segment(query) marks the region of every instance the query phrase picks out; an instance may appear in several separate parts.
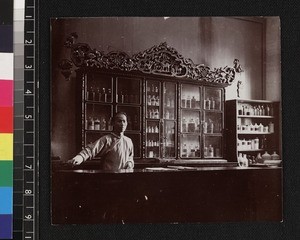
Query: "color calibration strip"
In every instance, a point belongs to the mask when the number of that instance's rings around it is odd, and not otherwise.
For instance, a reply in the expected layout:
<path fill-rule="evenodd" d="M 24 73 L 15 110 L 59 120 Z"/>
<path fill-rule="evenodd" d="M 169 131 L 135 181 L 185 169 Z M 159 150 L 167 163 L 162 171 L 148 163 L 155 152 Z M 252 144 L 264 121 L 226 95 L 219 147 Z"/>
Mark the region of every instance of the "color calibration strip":
<path fill-rule="evenodd" d="M 13 75 L 14 69 L 13 38 L 13 0 L 1 0 L 0 3 L 0 239 L 12 239 L 13 235 L 13 139 L 14 135 L 13 132 L 14 92 L 14 79 Z"/>

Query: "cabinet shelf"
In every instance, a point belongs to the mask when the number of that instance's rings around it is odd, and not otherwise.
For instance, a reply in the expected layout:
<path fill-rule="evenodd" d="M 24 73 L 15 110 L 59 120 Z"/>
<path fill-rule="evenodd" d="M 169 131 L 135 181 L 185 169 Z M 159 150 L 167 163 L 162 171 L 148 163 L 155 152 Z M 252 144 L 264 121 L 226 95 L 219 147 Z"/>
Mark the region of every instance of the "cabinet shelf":
<path fill-rule="evenodd" d="M 274 133 L 268 132 L 246 132 L 238 131 L 237 134 L 244 135 L 269 135 Z"/>
<path fill-rule="evenodd" d="M 243 150 L 239 150 L 239 149 L 236 151 L 241 152 L 258 152 L 265 151 L 268 149 L 255 149 Z"/>
<path fill-rule="evenodd" d="M 271 119 L 275 117 L 273 116 L 269 116 L 255 115 L 239 115 L 236 117 L 243 118 L 258 118 Z"/>

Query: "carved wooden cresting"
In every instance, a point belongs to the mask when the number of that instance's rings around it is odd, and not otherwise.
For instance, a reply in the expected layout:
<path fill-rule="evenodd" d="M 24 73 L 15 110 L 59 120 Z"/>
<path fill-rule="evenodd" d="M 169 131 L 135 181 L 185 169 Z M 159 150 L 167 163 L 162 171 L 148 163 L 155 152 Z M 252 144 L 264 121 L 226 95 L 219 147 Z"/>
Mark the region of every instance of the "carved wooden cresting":
<path fill-rule="evenodd" d="M 127 71 L 125 72 L 136 71 L 148 74 L 160 75 L 173 77 L 190 79 L 192 80 L 225 85 L 231 85 L 235 79 L 236 69 L 228 66 L 211 69 L 203 64 L 196 64 L 190 59 L 185 58 L 177 52 L 177 50 L 169 46 L 164 42 L 158 45 L 130 57 L 127 53 L 119 51 L 113 51 L 106 54 L 95 49 L 91 49 L 89 45 L 85 43 L 76 43 L 78 36 L 76 33 L 72 33 L 67 39 L 64 46 L 71 49 L 70 59 L 63 59 L 60 64 L 63 75 L 67 78 L 72 74 L 71 69 L 74 65 L 79 68 L 94 68 Z"/>

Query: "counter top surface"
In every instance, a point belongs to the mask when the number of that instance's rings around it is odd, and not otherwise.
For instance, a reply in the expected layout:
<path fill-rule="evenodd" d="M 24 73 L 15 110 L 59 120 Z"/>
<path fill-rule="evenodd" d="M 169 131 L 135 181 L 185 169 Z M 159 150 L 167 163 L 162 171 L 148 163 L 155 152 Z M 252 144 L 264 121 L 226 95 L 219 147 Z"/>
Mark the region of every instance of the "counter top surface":
<path fill-rule="evenodd" d="M 109 174 L 120 173 L 127 174 L 134 173 L 165 172 L 190 172 L 211 171 L 247 171 L 258 170 L 265 169 L 263 170 L 277 169 L 281 169 L 281 167 L 263 165 L 265 166 L 253 166 L 245 168 L 239 167 L 196 167 L 178 166 L 156 167 L 147 167 L 143 169 L 123 169 L 116 171 L 108 171 L 93 169 L 73 169 L 71 168 L 67 169 L 55 170 L 58 172 L 62 172 L 80 174 L 100 174 L 98 173 L 104 174 L 102 173 Z"/>

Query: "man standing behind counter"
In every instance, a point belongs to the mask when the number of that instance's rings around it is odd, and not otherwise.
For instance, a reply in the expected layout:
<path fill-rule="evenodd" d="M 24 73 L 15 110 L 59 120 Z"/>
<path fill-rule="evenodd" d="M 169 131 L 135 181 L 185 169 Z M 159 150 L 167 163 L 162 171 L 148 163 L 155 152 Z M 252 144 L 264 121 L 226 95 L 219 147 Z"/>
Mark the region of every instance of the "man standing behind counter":
<path fill-rule="evenodd" d="M 133 145 L 132 140 L 124 135 L 127 125 L 127 114 L 123 112 L 119 112 L 115 114 L 112 120 L 113 132 L 101 137 L 96 141 L 86 147 L 74 157 L 71 161 L 74 165 L 78 165 L 87 160 L 91 159 L 95 157 L 101 157 L 102 165 L 102 170 L 108 170 L 113 171 L 121 169 L 133 169 L 134 165 L 133 154 Z"/>

